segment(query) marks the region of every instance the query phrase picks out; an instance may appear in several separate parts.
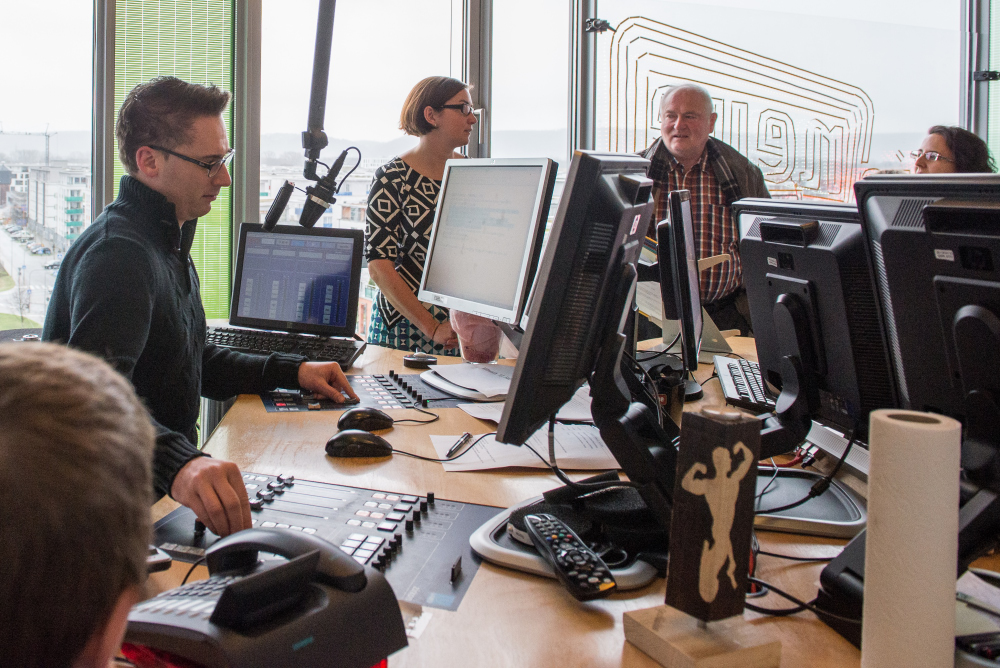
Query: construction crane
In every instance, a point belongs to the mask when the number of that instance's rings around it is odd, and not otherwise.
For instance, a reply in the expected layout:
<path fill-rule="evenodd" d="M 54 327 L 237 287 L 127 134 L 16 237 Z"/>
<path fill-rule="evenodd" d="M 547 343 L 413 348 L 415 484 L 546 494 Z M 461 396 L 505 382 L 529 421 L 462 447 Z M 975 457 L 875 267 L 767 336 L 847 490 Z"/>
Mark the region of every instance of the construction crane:
<path fill-rule="evenodd" d="M 13 132 L 3 130 L 2 123 L 0 121 L 0 135 L 18 135 L 41 136 L 45 136 L 45 165 L 49 167 L 50 143 L 50 138 L 59 133 L 57 132 L 49 133 L 47 124 L 45 132 L 33 132 L 17 131 Z"/>

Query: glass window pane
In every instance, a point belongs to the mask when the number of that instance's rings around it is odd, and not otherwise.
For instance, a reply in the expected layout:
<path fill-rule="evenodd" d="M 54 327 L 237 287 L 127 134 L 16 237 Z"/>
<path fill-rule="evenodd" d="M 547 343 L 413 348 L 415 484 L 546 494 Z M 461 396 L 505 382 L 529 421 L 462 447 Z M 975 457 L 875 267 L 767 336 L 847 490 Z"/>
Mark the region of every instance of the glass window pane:
<path fill-rule="evenodd" d="M 853 201 L 853 182 L 873 169 L 912 169 L 909 151 L 918 146 L 931 124 L 955 125 L 959 122 L 961 67 L 960 36 L 961 0 L 808 0 L 790 5 L 772 0 L 736 0 L 694 3 L 629 0 L 601 0 L 598 13 L 617 30 L 598 35 L 597 146 L 617 151 L 639 151 L 659 137 L 658 102 L 665 87 L 687 81 L 703 84 L 713 95 L 718 115 L 714 136 L 734 146 L 762 169 L 773 196 Z"/>
<path fill-rule="evenodd" d="M 979 91 L 984 92 L 989 96 L 987 130 L 987 140 L 990 151 L 995 160 L 1000 159 L 1000 81 L 995 81 L 985 84 L 974 84 L 980 86 Z M 1000 3 L 995 0 L 991 0 L 990 5 L 989 46 L 989 70 L 1000 70 Z"/>
<path fill-rule="evenodd" d="M 368 191 L 375 169 L 415 145 L 417 140 L 399 130 L 400 110 L 410 89 L 423 78 L 437 75 L 461 77 L 462 0 L 382 0 L 375 2 L 340 0 L 336 7 L 324 130 L 330 142 L 319 159 L 329 164 L 348 146 L 356 146 L 361 151 L 361 163 L 341 187 L 336 203 L 317 222 L 318 226 L 363 229 Z M 263 3 L 261 71 L 261 156 L 260 215 L 263 220 L 284 180 L 292 181 L 302 190 L 311 184 L 302 175 L 304 165 L 301 133 L 307 129 L 318 6 L 316 0 L 296 2 L 292 13 L 287 2 L 267 0 Z M 295 190 L 279 223 L 297 225 L 305 198 L 303 191 Z M 364 291 L 369 279 L 364 271 L 359 309 L 358 334 L 366 336 L 367 316 L 371 311 L 371 298 Z M 339 176 L 342 180 L 358 159 L 352 150 Z"/>
<path fill-rule="evenodd" d="M 232 92 L 233 1 L 206 0 L 176 1 L 118 0 L 116 6 L 115 53 L 115 115 L 128 91 L 138 84 L 160 75 L 172 75 L 193 83 L 217 85 Z M 207 318 L 228 318 L 231 280 L 230 260 L 231 218 L 231 188 L 222 188 L 209 213 L 199 219 L 197 236 L 190 252 L 200 275 L 202 299 Z M 224 115 L 232 144 L 232 104 Z M 115 161 L 115 196 L 124 167 Z"/>
<path fill-rule="evenodd" d="M 493 3 L 491 143 L 491 156 L 501 158 L 547 157 L 559 162 L 561 173 L 567 166 L 568 78 L 569 74 L 568 35 L 570 16 L 570 3 L 566 0 L 505 0 Z"/>
<path fill-rule="evenodd" d="M 0 224 L 8 227 L 0 232 L 0 324 L 2 330 L 41 327 L 56 272 L 44 267 L 60 259 L 66 248 L 92 218 L 91 195 L 91 164 L 93 4 L 76 0 L 53 0 L 42 3 L 4 3 L 2 45 L 6 55 L 0 104 Z M 13 239 L 16 232 L 26 237 L 22 243 Z"/>

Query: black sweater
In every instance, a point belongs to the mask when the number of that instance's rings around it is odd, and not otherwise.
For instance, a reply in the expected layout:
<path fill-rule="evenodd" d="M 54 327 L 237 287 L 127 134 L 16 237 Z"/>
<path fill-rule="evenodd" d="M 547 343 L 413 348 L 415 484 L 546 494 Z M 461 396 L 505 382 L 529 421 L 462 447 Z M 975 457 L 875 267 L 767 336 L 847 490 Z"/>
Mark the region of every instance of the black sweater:
<path fill-rule="evenodd" d="M 104 358 L 129 380 L 152 414 L 157 433 L 154 461 L 154 486 L 158 496 L 168 494 L 177 471 L 192 458 L 202 455 L 194 445 L 201 396 L 222 400 L 240 393 L 256 393 L 279 387 L 297 388 L 297 370 L 304 357 L 274 354 L 267 357 L 238 353 L 206 343 L 206 324 L 197 273 L 189 254 L 196 228 L 196 219 L 179 226 L 174 207 L 164 196 L 127 175 L 122 177 L 119 196 L 72 245 L 59 269 L 44 325 L 43 340 L 61 342 Z"/>

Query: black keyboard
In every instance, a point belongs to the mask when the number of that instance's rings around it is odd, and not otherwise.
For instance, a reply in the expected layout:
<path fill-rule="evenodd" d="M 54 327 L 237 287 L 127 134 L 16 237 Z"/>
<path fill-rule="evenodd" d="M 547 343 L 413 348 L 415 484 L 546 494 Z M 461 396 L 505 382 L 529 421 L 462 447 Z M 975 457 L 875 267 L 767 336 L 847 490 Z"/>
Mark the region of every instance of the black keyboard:
<path fill-rule="evenodd" d="M 344 370 L 348 369 L 363 351 L 367 343 L 354 339 L 312 336 L 302 334 L 218 327 L 209 327 L 206 342 L 244 352 L 263 354 L 275 352 L 303 355 L 312 361 L 337 361 Z"/>
<path fill-rule="evenodd" d="M 768 391 L 762 379 L 759 365 L 755 362 L 742 359 L 735 359 L 722 356 L 715 356 L 714 361 L 717 374 L 720 380 L 727 404 L 761 413 L 774 411 L 775 399 Z"/>

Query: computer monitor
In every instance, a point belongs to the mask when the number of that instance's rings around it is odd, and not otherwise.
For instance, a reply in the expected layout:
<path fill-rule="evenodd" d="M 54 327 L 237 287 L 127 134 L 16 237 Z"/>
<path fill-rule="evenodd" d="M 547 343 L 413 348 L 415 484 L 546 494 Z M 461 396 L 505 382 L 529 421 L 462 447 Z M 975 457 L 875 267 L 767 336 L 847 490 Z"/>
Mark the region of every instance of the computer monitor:
<path fill-rule="evenodd" d="M 1000 492 L 1000 307 L 1000 174 L 946 174 L 942 175 L 886 175 L 867 178 L 856 183 L 857 200 L 875 273 L 880 313 L 887 335 L 899 406 L 908 409 L 933 412 L 954 417 L 964 423 L 962 465 L 968 478 L 982 487 Z"/>
<path fill-rule="evenodd" d="M 362 230 L 325 228 L 305 228 L 282 225 L 268 233 L 260 224 L 242 223 L 240 230 L 229 322 L 237 326 L 330 336 L 352 337 L 355 333 L 360 288 L 363 236 Z"/>
<path fill-rule="evenodd" d="M 548 159 L 456 159 L 447 161 L 441 187 L 418 296 L 420 300 L 510 324 L 519 322 L 536 269 L 556 177 L 556 163 Z"/>
<path fill-rule="evenodd" d="M 577 151 L 573 156 L 564 191 L 537 275 L 529 318 L 497 433 L 497 441 L 521 445 L 565 403 L 584 382 L 590 380 L 593 418 L 601 436 L 659 523 L 668 529 L 676 459 L 673 435 L 660 429 L 658 417 L 644 404 L 633 401 L 620 369 L 625 337 L 622 333 L 635 293 L 636 265 L 653 210 L 651 199 L 652 181 L 645 177 L 648 161 L 634 155 Z"/>
<path fill-rule="evenodd" d="M 1000 358 L 1000 174 L 942 174 L 934 175 L 872 175 L 854 184 L 868 260 L 874 273 L 879 318 L 886 336 L 897 407 L 948 415 L 963 422 L 961 503 L 960 507 L 957 568 L 960 574 L 976 558 L 997 545 L 1000 529 Z M 860 534 L 822 571 L 817 607 L 836 616 L 819 613 L 822 620 L 860 647 L 860 626 L 843 620 L 862 616 L 865 572 L 864 534 Z"/>
<path fill-rule="evenodd" d="M 741 264 L 762 378 L 779 390 L 784 384 L 782 360 L 789 350 L 798 350 L 807 382 L 810 418 L 845 431 L 853 431 L 858 438 L 866 440 L 869 413 L 875 409 L 895 406 L 887 353 L 877 313 L 875 291 L 867 263 L 863 235 L 856 207 L 845 204 L 764 199 L 745 199 L 734 203 L 734 216 L 746 233 L 740 243 Z M 783 321 L 792 313 L 799 316 L 798 340 L 788 340 L 790 332 Z"/>
<path fill-rule="evenodd" d="M 657 224 L 657 253 L 664 320 L 677 320 L 680 324 L 681 354 L 684 372 L 695 372 L 698 367 L 702 328 L 703 324 L 697 254 L 695 243 L 689 190 L 668 192 L 668 204 L 669 218 Z M 703 393 L 700 383 L 689 377 L 685 382 L 685 399 L 689 401 L 700 399 Z"/>

